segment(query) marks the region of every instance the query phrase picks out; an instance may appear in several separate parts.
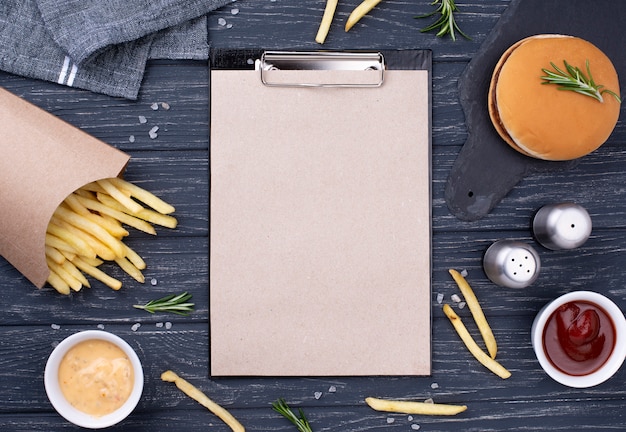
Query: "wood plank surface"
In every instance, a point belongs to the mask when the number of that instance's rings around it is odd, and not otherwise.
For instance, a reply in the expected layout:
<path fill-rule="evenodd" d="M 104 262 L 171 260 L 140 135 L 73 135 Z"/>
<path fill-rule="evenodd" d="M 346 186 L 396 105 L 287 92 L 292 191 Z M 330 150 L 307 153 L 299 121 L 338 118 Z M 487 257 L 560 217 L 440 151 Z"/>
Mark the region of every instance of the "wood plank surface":
<path fill-rule="evenodd" d="M 590 389 L 571 389 L 554 382 L 539 367 L 530 344 L 530 325 L 540 307 L 560 294 L 577 289 L 591 289 L 608 295 L 624 310 L 626 303 L 623 265 L 626 246 L 626 131 L 621 120 L 609 143 L 568 172 L 532 175 L 524 179 L 483 221 L 459 222 L 448 210 L 443 196 L 447 175 L 468 134 L 457 91 L 459 77 L 510 2 L 506 0 L 459 1 L 458 23 L 473 40 L 441 38 L 418 30 L 431 21 L 412 18 L 433 10 L 430 1 L 392 0 L 382 2 L 347 34 L 342 25 L 357 1 L 341 2 L 324 49 L 424 48 L 433 51 L 433 142 L 432 347 L 433 374 L 427 377 L 209 378 L 208 239 L 209 150 L 208 131 L 209 75 L 205 61 L 151 61 L 137 101 L 127 101 L 0 72 L 0 85 L 131 155 L 126 178 L 150 190 L 176 206 L 178 229 L 159 228 L 155 237 L 132 230 L 128 243 L 147 260 L 146 284 L 137 284 L 113 266 L 107 267 L 125 286 L 117 293 L 95 281 L 92 288 L 65 298 L 48 287 L 38 291 L 7 262 L 0 258 L 0 286 L 3 296 L 0 317 L 0 431 L 80 430 L 57 415 L 46 396 L 43 385 L 44 365 L 54 345 L 76 331 L 101 328 L 125 338 L 136 350 L 144 366 L 145 390 L 138 407 L 126 421 L 110 429 L 118 431 L 228 431 L 227 425 L 158 377 L 162 371 L 171 367 L 233 413 L 251 431 L 295 431 L 294 427 L 271 410 L 271 403 L 280 397 L 305 410 L 315 431 L 573 431 L 612 431 L 625 430 L 626 371 L 623 367 L 610 381 Z M 234 48 L 319 49 L 314 39 L 324 6 L 322 0 L 238 0 L 209 16 L 209 41 L 213 46 Z M 448 302 L 458 290 L 447 272 L 449 268 L 465 269 L 500 344 L 498 358 L 513 374 L 503 381 L 477 363 L 465 349 L 441 309 L 438 293 Z M 546 203 L 574 200 L 588 209 L 594 225 L 592 236 L 581 248 L 571 251 L 548 251 L 534 242 L 529 226 L 533 213 Z M 481 267 L 482 254 L 493 241 L 506 238 L 525 241 L 537 248 L 543 264 L 539 280 L 529 288 L 518 290 L 497 287 L 487 279 Z M 377 413 L 362 402 L 368 396 L 467 404 L 469 410 L 453 418 Z M 141 312 L 131 306 L 181 290 L 191 292 L 197 309 L 189 317 Z M 474 334 L 468 310 L 454 307 Z M 147 131 L 159 125 L 158 137 L 151 140 Z M 151 109 L 154 103 L 166 102 L 171 109 Z M 298 337 L 286 330 L 285 337 Z"/>

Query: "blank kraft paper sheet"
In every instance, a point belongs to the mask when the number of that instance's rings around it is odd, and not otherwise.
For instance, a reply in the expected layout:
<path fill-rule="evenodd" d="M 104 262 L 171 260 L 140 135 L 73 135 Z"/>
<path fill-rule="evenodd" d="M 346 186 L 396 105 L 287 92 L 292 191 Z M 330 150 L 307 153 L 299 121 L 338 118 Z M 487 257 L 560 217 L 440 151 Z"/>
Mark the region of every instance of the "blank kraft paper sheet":
<path fill-rule="evenodd" d="M 265 87 L 260 81 L 258 70 L 215 70 L 211 72 L 210 213 L 210 367 L 212 376 L 301 376 L 430 375 L 430 237 L 430 169 L 429 76 L 427 70 L 387 70 L 380 88 L 315 88 Z M 334 71 L 316 71 L 323 75 Z"/>

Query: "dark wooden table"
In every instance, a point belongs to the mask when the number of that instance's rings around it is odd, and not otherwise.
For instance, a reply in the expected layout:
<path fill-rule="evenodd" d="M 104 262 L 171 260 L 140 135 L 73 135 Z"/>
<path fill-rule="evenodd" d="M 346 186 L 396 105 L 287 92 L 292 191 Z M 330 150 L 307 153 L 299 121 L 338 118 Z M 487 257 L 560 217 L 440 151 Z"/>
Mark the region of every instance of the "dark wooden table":
<path fill-rule="evenodd" d="M 427 377 L 230 378 L 209 379 L 208 244 L 209 143 L 208 138 L 208 66 L 202 61 L 157 61 L 150 63 L 138 101 L 126 101 L 0 72 L 0 85 L 133 156 L 125 177 L 151 190 L 176 206 L 180 226 L 175 230 L 159 229 L 156 238 L 133 231 L 127 242 L 147 260 L 146 285 L 137 284 L 110 265 L 109 272 L 124 278 L 124 288 L 117 293 L 98 283 L 83 292 L 64 297 L 48 288 L 37 290 L 7 262 L 0 259 L 2 307 L 0 314 L 0 431 L 77 430 L 54 411 L 45 394 L 43 380 L 44 365 L 55 343 L 80 330 L 103 328 L 126 339 L 139 354 L 145 370 L 145 390 L 138 407 L 126 421 L 111 429 L 123 431 L 229 431 L 220 420 L 159 378 L 162 371 L 172 368 L 232 412 L 251 431 L 294 431 L 294 427 L 271 410 L 270 403 L 280 397 L 305 410 L 315 431 L 410 431 L 520 431 L 625 430 L 626 368 L 607 382 L 591 389 L 570 389 L 551 380 L 539 367 L 530 344 L 530 327 L 535 314 L 546 303 L 560 294 L 582 288 L 604 293 L 625 309 L 624 267 L 626 244 L 626 132 L 620 121 L 609 143 L 581 161 L 573 171 L 528 176 L 483 220 L 462 223 L 449 212 L 443 197 L 448 172 L 468 135 L 456 87 L 464 69 L 509 4 L 509 0 L 460 1 L 459 24 L 473 40 L 441 38 L 418 31 L 429 21 L 412 18 L 434 9 L 428 1 L 386 0 L 346 35 L 342 24 L 357 1 L 341 2 L 325 47 L 331 49 L 427 48 L 433 50 L 433 165 L 432 375 Z M 294 49 L 317 49 L 314 39 L 323 8 L 322 0 L 239 0 L 209 16 L 209 40 L 215 47 Z M 458 291 L 447 272 L 448 268 L 465 269 L 499 341 L 499 361 L 513 372 L 511 379 L 501 380 L 476 362 L 465 349 L 435 299 L 440 292 L 447 300 Z M 551 252 L 534 243 L 529 226 L 533 213 L 544 204 L 572 200 L 587 208 L 594 223 L 593 235 L 583 247 L 572 251 Z M 482 253 L 493 241 L 507 238 L 528 242 L 539 250 L 543 267 L 538 281 L 527 289 L 516 290 L 497 287 L 482 273 Z M 449 418 L 396 415 L 374 412 L 363 403 L 367 396 L 468 404 L 467 412 Z M 184 290 L 191 292 L 197 309 L 189 318 L 162 314 L 152 315 L 132 308 L 133 304 Z M 151 110 L 151 103 L 167 102 L 172 109 Z M 152 126 L 160 126 L 158 137 L 152 140 L 147 133 Z M 141 124 L 138 116 L 145 116 L 149 122 Z M 286 330 L 285 337 L 298 337 Z M 458 313 L 469 317 L 466 308 Z"/>

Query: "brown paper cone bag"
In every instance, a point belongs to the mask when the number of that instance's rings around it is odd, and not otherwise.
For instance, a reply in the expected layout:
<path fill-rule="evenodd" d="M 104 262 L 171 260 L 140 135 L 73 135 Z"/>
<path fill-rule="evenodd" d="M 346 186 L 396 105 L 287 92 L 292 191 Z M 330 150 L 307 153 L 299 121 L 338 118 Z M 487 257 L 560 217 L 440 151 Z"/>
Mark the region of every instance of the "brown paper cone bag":
<path fill-rule="evenodd" d="M 49 273 L 45 257 L 45 234 L 49 220 L 58 205 L 72 192 L 88 183 L 99 179 L 116 177 L 122 173 L 131 157 L 22 99 L 0 88 L 0 254 L 38 287 L 44 286 Z"/>

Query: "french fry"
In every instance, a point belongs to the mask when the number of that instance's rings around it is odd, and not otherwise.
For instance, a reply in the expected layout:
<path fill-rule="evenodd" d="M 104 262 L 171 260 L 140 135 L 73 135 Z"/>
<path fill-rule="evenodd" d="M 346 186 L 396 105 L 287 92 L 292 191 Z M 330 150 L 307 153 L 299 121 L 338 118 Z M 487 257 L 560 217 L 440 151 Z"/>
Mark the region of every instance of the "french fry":
<path fill-rule="evenodd" d="M 60 238 L 47 232 L 45 236 L 45 245 L 56 249 L 62 253 L 65 252 L 77 254 L 77 250 L 72 246 L 68 243 Z"/>
<path fill-rule="evenodd" d="M 124 252 L 120 241 L 114 237 L 98 224 L 74 212 L 68 211 L 62 207 L 58 207 L 54 214 L 60 218 L 82 230 L 92 234 L 93 236 L 97 238 L 114 252 L 116 256 L 124 256 Z"/>
<path fill-rule="evenodd" d="M 355 8 L 349 16 L 346 22 L 345 27 L 345 31 L 347 32 L 362 18 L 368 13 L 378 4 L 383 0 L 365 0 Z"/>
<path fill-rule="evenodd" d="M 90 234 L 63 220 L 60 220 L 54 215 L 50 221 L 66 230 L 77 239 L 84 241 L 92 251 L 96 252 L 94 258 L 98 256 L 106 260 L 114 260 L 116 254 L 106 245 L 97 238 Z M 78 254 L 82 256 L 87 256 L 79 252 Z"/>
<path fill-rule="evenodd" d="M 368 397 L 364 400 L 371 408 L 378 411 L 420 415 L 449 416 L 455 415 L 465 411 L 468 407 L 465 405 L 456 405 L 432 403 L 395 400 L 388 400 L 372 397 Z"/>
<path fill-rule="evenodd" d="M 143 209 L 137 213 L 136 212 L 136 216 L 148 222 L 158 225 L 173 229 L 177 227 L 177 219 L 171 216 L 167 215 L 148 209 Z"/>
<path fill-rule="evenodd" d="M 458 334 L 472 355 L 482 364 L 491 371 L 500 377 L 506 379 L 510 377 L 511 373 L 499 363 L 484 352 L 480 348 L 476 343 L 468 331 L 460 318 L 452 309 L 448 304 L 444 304 L 443 311 L 450 321 Z"/>
<path fill-rule="evenodd" d="M 69 295 L 70 291 L 69 285 L 57 274 L 53 271 L 51 269 L 48 277 L 47 281 L 53 288 L 61 294 L 65 295 Z"/>
<path fill-rule="evenodd" d="M 66 259 L 64 255 L 57 249 L 46 244 L 45 249 L 45 253 L 46 257 L 47 257 L 57 264 L 61 265 Z"/>
<path fill-rule="evenodd" d="M 50 270 L 57 274 L 60 278 L 64 280 L 71 289 L 75 291 L 79 291 L 82 287 L 82 283 L 77 279 L 73 275 L 60 265 L 57 264 L 50 260 L 47 260 L 47 263 Z"/>
<path fill-rule="evenodd" d="M 491 328 L 486 319 L 481 307 L 473 290 L 465 278 L 457 271 L 451 268 L 449 272 L 457 284 L 461 292 L 482 336 L 488 351 L 492 359 L 496 359 L 497 349 L 497 344 Z"/>
<path fill-rule="evenodd" d="M 113 198 L 121 204 L 132 213 L 136 213 L 143 208 L 142 206 L 120 190 L 120 189 L 116 187 L 114 183 L 107 179 L 108 180 L 98 180 L 97 183 L 100 186 Z"/>
<path fill-rule="evenodd" d="M 137 267 L 124 257 L 116 257 L 114 261 L 118 264 L 120 268 L 137 281 L 144 284 L 145 280 L 144 276 L 141 272 Z"/>
<path fill-rule="evenodd" d="M 245 429 L 241 423 L 225 409 L 213 401 L 201 391 L 190 383 L 179 376 L 171 370 L 167 370 L 161 374 L 161 380 L 168 382 L 172 382 L 185 394 L 199 403 L 221 419 L 225 423 L 235 432 L 245 432 Z"/>
<path fill-rule="evenodd" d="M 332 21 L 338 4 L 338 0 L 327 0 L 327 1 L 323 15 L 315 40 L 318 44 L 323 44 L 329 32 Z"/>
<path fill-rule="evenodd" d="M 48 225 L 47 229 L 48 233 L 59 238 L 67 243 L 75 250 L 77 254 L 88 257 L 92 258 L 96 258 L 96 252 L 87 244 L 83 238 L 75 236 L 65 228 L 57 225 L 52 221 Z"/>
<path fill-rule="evenodd" d="M 125 252 L 126 252 L 125 256 L 136 268 L 140 270 L 144 270 L 146 268 L 146 264 L 139 254 L 138 255 L 135 251 L 125 244 L 124 243 Z"/>
<path fill-rule="evenodd" d="M 132 183 L 119 178 L 112 178 L 108 180 L 119 189 L 128 193 L 133 197 L 142 202 L 156 211 L 162 214 L 170 214 L 176 211 L 174 207 L 150 192 Z"/>
<path fill-rule="evenodd" d="M 74 264 L 67 260 L 60 264 L 62 268 L 68 273 L 82 284 L 82 285 L 90 288 L 91 286 L 89 282 L 86 278 Z"/>
<path fill-rule="evenodd" d="M 97 212 L 108 215 L 118 220 L 122 223 L 147 233 L 154 235 L 156 232 L 152 226 L 148 222 L 123 212 L 118 209 L 102 203 L 96 199 L 83 196 L 79 196 L 78 198 L 80 202 L 88 208 Z M 117 206 L 119 203 L 115 201 Z M 119 206 L 120 208 L 124 208 L 120 205 Z"/>
<path fill-rule="evenodd" d="M 100 270 L 96 267 L 84 261 L 79 257 L 77 257 L 71 262 L 82 271 L 100 281 L 114 290 L 119 290 L 123 284 L 120 281 L 108 275 L 104 272 Z"/>

